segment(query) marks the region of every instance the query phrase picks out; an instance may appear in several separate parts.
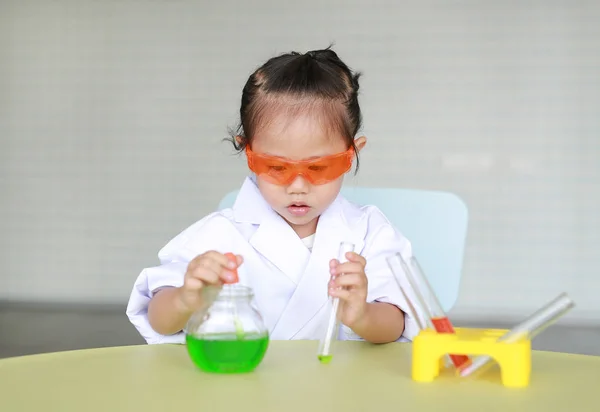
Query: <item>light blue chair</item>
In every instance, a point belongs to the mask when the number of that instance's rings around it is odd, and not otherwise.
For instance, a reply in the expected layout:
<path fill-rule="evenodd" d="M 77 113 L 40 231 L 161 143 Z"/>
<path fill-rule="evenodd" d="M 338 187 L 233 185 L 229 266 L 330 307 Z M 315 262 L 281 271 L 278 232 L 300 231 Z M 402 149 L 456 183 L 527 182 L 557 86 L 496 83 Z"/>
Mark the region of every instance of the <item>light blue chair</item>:
<path fill-rule="evenodd" d="M 464 202 L 457 196 L 449 192 L 388 188 L 344 187 L 341 192 L 349 201 L 362 205 L 376 205 L 412 244 L 414 253 L 445 310 L 449 311 L 454 305 L 458 297 L 466 238 L 468 221 L 468 211 Z M 237 190 L 227 194 L 219 203 L 219 210 L 232 206 L 237 195 Z"/>

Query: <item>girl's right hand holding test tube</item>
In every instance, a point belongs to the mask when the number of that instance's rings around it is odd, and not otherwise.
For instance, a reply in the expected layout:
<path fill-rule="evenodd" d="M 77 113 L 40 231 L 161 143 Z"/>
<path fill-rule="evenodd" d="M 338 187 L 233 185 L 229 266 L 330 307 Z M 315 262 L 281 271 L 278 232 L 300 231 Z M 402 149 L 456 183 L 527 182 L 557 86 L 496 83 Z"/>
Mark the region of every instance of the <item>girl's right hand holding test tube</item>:
<path fill-rule="evenodd" d="M 234 283 L 238 281 L 236 269 L 243 263 L 243 257 L 230 254 L 224 254 L 214 251 L 209 251 L 198 256 L 191 261 L 188 266 L 184 278 L 184 283 L 178 290 L 178 296 L 183 308 L 189 311 L 194 311 L 202 305 L 203 301 L 201 291 L 206 285 L 219 285 L 225 283 Z"/>

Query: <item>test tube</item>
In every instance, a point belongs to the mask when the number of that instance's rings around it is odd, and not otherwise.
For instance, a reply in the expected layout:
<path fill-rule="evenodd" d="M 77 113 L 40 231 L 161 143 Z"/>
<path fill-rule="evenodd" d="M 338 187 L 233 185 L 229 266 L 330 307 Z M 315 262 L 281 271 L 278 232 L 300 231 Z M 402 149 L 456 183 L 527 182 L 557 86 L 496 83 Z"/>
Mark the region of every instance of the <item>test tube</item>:
<path fill-rule="evenodd" d="M 398 268 L 399 265 L 403 268 L 404 272 L 408 272 L 408 268 L 399 254 L 386 258 L 394 278 L 407 304 L 408 315 L 416 322 L 418 330 L 423 330 L 427 328 L 433 329 L 430 319 L 430 316 L 425 313 L 423 314 L 424 318 L 422 322 L 415 305 L 402 285 L 399 279 L 401 273 Z M 454 366 L 449 356 L 449 355 L 444 355 L 444 362 L 446 368 Z M 421 297 L 415 296 L 416 299 L 420 299 L 418 305 L 421 309 L 426 307 Z"/>
<path fill-rule="evenodd" d="M 566 293 L 562 293 L 553 300 L 538 310 L 497 340 L 500 342 L 511 343 L 515 343 L 523 339 L 532 339 L 556 321 L 574 307 L 575 304 Z M 474 358 L 471 364 L 459 369 L 456 373 L 461 377 L 466 377 L 472 375 L 477 371 L 480 373 L 494 364 L 493 359 L 489 356 L 485 355 L 481 355 Z"/>
<path fill-rule="evenodd" d="M 337 338 L 339 331 L 339 321 L 338 314 L 340 302 L 338 298 L 329 297 L 329 301 L 330 311 L 327 328 L 325 334 L 319 342 L 318 358 L 321 363 L 329 363 L 332 358 L 332 347 L 333 343 Z M 355 245 L 348 242 L 343 242 L 340 244 L 338 260 L 341 264 L 347 262 L 346 253 L 354 251 Z"/>
<path fill-rule="evenodd" d="M 437 297 L 426 278 L 417 260 L 414 256 L 410 258 L 409 264 L 406 264 L 400 253 L 397 253 L 397 259 L 404 269 L 408 280 L 423 311 L 435 331 L 439 333 L 455 333 L 454 328 L 447 315 L 441 306 Z M 452 363 L 456 368 L 464 367 L 471 362 L 469 356 L 450 354 L 449 356 Z"/>
<path fill-rule="evenodd" d="M 428 324 L 429 316 L 425 314 L 425 323 L 422 322 L 415 305 L 409 297 L 399 279 L 400 274 L 398 266 L 403 268 L 405 273 L 408 270 L 399 253 L 398 254 L 391 256 L 386 259 L 393 276 L 407 304 L 408 315 L 415 320 L 416 323 L 419 330 L 422 330 L 431 325 Z M 424 302 L 420 301 L 417 305 L 422 308 L 424 308 Z M 418 299 L 420 297 L 414 296 Z"/>

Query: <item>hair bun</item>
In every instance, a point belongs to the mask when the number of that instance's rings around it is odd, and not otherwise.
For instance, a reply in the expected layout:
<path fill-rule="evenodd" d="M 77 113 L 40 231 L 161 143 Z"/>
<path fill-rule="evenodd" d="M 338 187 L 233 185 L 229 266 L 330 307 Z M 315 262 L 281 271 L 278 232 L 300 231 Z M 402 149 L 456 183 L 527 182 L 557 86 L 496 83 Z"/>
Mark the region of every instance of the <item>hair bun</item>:
<path fill-rule="evenodd" d="M 306 53 L 306 55 L 307 55 L 314 59 L 318 61 L 325 61 L 339 59 L 339 58 L 336 53 L 332 50 L 331 51 L 331 46 L 325 49 L 313 50 Z"/>

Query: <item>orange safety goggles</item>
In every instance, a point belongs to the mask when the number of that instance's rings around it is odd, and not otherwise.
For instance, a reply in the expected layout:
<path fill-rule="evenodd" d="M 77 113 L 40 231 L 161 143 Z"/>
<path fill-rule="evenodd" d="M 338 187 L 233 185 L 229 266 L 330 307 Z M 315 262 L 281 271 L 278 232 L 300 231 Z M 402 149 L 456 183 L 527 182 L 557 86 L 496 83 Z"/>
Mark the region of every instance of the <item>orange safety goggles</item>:
<path fill-rule="evenodd" d="M 278 185 L 287 185 L 293 182 L 296 177 L 301 175 L 314 185 L 321 185 L 332 181 L 338 178 L 350 170 L 355 149 L 351 148 L 344 152 L 309 160 L 293 161 L 285 158 L 254 153 L 249 147 L 245 148 L 249 169 L 257 175 L 269 182 Z"/>

